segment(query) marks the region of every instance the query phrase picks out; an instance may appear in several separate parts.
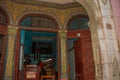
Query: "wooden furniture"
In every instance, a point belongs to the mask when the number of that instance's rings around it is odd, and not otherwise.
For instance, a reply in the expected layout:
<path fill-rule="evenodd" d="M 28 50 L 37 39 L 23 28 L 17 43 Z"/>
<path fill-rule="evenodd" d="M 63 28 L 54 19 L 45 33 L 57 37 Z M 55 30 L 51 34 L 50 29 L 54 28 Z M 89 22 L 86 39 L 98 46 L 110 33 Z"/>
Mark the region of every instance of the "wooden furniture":
<path fill-rule="evenodd" d="M 55 76 L 53 75 L 41 75 L 41 80 L 48 79 L 50 79 L 55 80 Z"/>
<path fill-rule="evenodd" d="M 55 80 L 55 72 L 54 68 L 52 69 L 46 69 L 46 75 L 41 75 L 41 79 L 40 80 L 48 79 Z"/>
<path fill-rule="evenodd" d="M 39 80 L 39 75 L 40 77 L 39 71 L 37 65 L 26 65 L 24 68 L 24 80 Z"/>

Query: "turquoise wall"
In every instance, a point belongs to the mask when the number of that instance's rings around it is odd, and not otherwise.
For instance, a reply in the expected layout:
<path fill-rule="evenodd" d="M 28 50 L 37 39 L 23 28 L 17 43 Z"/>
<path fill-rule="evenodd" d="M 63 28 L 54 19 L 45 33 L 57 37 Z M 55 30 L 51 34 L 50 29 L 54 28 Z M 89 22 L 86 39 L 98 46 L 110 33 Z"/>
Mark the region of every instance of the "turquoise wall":
<path fill-rule="evenodd" d="M 32 31 L 25 31 L 25 38 L 24 51 L 25 54 L 30 54 L 32 51 Z"/>
<path fill-rule="evenodd" d="M 24 55 L 29 55 L 33 56 L 32 51 L 32 42 L 48 42 L 52 43 L 53 48 L 52 49 L 53 52 L 49 54 L 41 54 L 42 59 L 41 57 L 41 59 L 42 61 L 47 59 L 50 58 L 55 58 L 55 64 L 56 62 L 55 66 L 55 68 L 57 63 L 56 59 L 57 61 L 56 55 L 57 57 L 57 51 L 56 44 L 57 46 L 56 42 L 57 43 L 56 39 L 57 41 L 56 35 L 57 37 L 56 33 L 44 32 L 38 32 L 26 30 L 21 30 L 20 35 L 21 33 L 21 44 L 25 45 L 24 46 Z M 33 36 L 44 37 L 54 37 L 54 39 L 52 40 L 33 40 L 32 38 Z M 31 63 L 35 64 L 33 63 L 38 63 L 33 61 L 33 59 L 30 59 L 34 62 Z"/>
<path fill-rule="evenodd" d="M 21 37 L 20 43 L 23 44 L 25 43 L 25 30 L 21 30 L 20 33 L 20 39 Z"/>
<path fill-rule="evenodd" d="M 70 52 L 68 52 L 68 61 L 70 68 L 70 77 L 69 75 L 70 79 L 71 80 L 75 80 L 75 74 L 76 76 L 75 67 L 75 60 L 74 49 L 71 48 L 75 47 L 74 46 L 74 41 L 78 39 L 69 39 L 68 42 L 68 50 L 69 50 L 72 49 Z"/>

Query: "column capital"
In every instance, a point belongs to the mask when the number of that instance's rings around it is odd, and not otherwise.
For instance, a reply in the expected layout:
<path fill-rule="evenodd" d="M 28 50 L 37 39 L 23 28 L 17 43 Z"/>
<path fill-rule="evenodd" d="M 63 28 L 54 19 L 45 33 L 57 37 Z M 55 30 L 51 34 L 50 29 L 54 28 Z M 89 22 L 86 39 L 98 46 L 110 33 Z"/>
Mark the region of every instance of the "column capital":
<path fill-rule="evenodd" d="M 60 37 L 66 37 L 67 31 L 68 30 L 59 30 L 58 32 Z"/>
<path fill-rule="evenodd" d="M 66 30 L 60 30 L 57 32 L 62 33 L 66 33 L 68 31 Z"/>
<path fill-rule="evenodd" d="M 17 33 L 18 27 L 9 25 L 8 28 L 8 34 L 11 35 L 16 35 Z"/>

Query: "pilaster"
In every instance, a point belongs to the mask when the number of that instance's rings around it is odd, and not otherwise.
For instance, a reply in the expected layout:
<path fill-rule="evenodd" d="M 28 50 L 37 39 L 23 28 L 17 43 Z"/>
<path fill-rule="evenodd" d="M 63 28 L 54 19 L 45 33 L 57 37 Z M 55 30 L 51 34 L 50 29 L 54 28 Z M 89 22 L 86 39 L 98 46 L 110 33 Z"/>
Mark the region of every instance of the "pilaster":
<path fill-rule="evenodd" d="M 61 71 L 60 69 L 61 73 L 61 79 L 59 80 L 68 80 L 68 76 L 67 67 L 67 51 L 66 47 L 67 41 L 66 43 L 67 39 L 67 35 L 65 34 L 67 34 L 67 30 L 60 30 L 59 32 L 60 46 L 60 51 L 61 59 L 60 57 L 61 63 L 60 61 L 61 65 L 60 68 L 61 66 Z"/>
<path fill-rule="evenodd" d="M 17 27 L 9 25 L 8 28 L 8 50 L 6 58 L 6 66 L 5 73 L 4 80 L 13 80 L 13 74 L 14 70 L 13 72 L 14 66 L 14 52 L 15 44 L 15 40 L 17 32 Z"/>
<path fill-rule="evenodd" d="M 119 60 L 120 55 L 117 38 L 115 28 L 113 17 L 113 15 L 111 11 L 112 10 L 110 6 L 110 1 L 108 0 L 98 0 L 98 4 L 100 8 L 101 14 L 100 14 L 101 16 L 100 17 L 102 22 L 101 24 L 97 24 L 98 26 L 97 28 L 99 41 L 100 47 L 101 65 L 102 63 L 102 80 L 119 80 L 120 78 L 119 79 L 120 75 L 119 73 L 120 71 L 120 58 Z"/>

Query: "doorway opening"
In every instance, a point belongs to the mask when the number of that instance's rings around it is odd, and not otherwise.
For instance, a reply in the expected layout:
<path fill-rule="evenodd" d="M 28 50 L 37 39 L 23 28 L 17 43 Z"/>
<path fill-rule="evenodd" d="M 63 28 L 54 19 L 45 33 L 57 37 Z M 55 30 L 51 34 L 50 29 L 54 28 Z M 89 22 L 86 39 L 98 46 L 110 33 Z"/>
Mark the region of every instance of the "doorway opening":
<path fill-rule="evenodd" d="M 57 56 L 58 58 L 57 43 L 57 34 L 54 32 L 43 32 L 39 31 L 25 30 L 20 30 L 20 53 L 19 68 L 20 72 L 21 80 L 27 80 L 32 79 L 39 80 L 42 75 L 54 75 L 57 79 L 57 74 L 54 74 L 58 72 L 58 63 Z"/>
<path fill-rule="evenodd" d="M 58 58 L 58 51 L 57 32 L 59 28 L 56 19 L 54 19 L 54 17 L 44 14 L 32 13 L 23 16 L 18 23 L 18 25 L 20 25 L 18 33 L 18 36 L 16 40 L 18 40 L 16 46 L 17 46 L 16 55 L 15 67 L 17 68 L 14 72 L 18 74 L 15 74 L 15 80 L 18 80 L 18 77 L 21 80 L 31 80 L 29 79 L 35 80 L 39 80 L 42 75 L 53 75 L 57 78 L 58 67 L 59 62 L 57 56 Z"/>
<path fill-rule="evenodd" d="M 76 71 L 75 73 L 76 70 L 75 69 L 75 60 L 74 47 L 74 42 L 78 39 L 76 38 L 71 38 L 73 39 L 68 39 L 68 61 L 70 70 L 69 71 L 70 80 L 75 80 Z"/>
<path fill-rule="evenodd" d="M 95 79 L 95 68 L 93 56 L 92 47 L 90 32 L 89 30 L 79 30 L 77 31 L 69 31 L 68 34 L 68 56 L 69 60 L 68 61 L 70 69 L 69 71 L 70 79 L 73 80 L 82 80 Z"/>
<path fill-rule="evenodd" d="M 89 17 L 86 15 L 81 14 L 77 14 L 77 15 L 72 16 L 68 21 L 67 25 L 68 29 L 67 35 L 68 39 L 68 57 L 69 71 L 69 75 L 71 80 L 90 80 L 88 79 L 94 80 L 95 78 L 95 73 L 94 68 L 95 70 L 93 56 L 92 48 L 92 44 L 90 32 L 88 25 Z"/>

